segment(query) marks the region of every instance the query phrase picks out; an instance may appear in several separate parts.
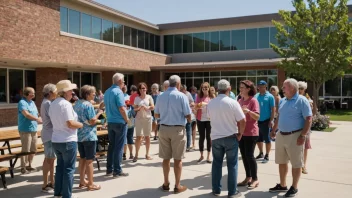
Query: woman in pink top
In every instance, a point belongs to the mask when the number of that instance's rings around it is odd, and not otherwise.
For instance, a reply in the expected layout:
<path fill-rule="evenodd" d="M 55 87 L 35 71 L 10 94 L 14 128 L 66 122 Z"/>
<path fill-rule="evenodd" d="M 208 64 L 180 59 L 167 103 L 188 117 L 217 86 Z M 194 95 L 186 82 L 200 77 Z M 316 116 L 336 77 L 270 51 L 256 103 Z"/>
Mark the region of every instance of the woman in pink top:
<path fill-rule="evenodd" d="M 201 162 L 204 158 L 203 154 L 204 148 L 204 141 L 206 138 L 207 144 L 207 163 L 211 163 L 210 157 L 211 145 L 211 137 L 210 139 L 211 128 L 210 121 L 207 115 L 207 105 L 210 101 L 212 99 L 215 97 L 213 93 L 210 92 L 210 86 L 208 82 L 204 82 L 203 84 L 202 82 L 200 93 L 197 95 L 195 107 L 197 111 L 196 117 L 197 119 L 197 126 L 199 133 L 199 148 L 201 156 L 197 162 Z"/>
<path fill-rule="evenodd" d="M 238 186 L 246 186 L 250 189 L 256 188 L 259 184 L 257 176 L 257 164 L 254 155 L 255 146 L 258 139 L 259 133 L 258 123 L 257 122 L 259 118 L 260 109 L 258 101 L 253 97 L 256 93 L 256 89 L 253 83 L 249 80 L 245 80 L 240 82 L 240 92 L 242 97 L 239 101 L 243 111 L 246 116 L 246 125 L 244 133 L 242 138 L 239 143 L 239 146 L 246 173 L 246 179 L 240 183 L 238 183 Z"/>

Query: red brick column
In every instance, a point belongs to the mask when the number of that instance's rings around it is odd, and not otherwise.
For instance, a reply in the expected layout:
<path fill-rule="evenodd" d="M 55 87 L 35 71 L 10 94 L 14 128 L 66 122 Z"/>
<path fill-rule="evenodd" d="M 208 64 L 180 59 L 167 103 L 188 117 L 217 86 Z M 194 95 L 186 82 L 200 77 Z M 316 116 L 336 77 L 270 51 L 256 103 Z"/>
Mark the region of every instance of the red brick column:
<path fill-rule="evenodd" d="M 56 84 L 61 80 L 69 79 L 68 78 L 68 74 L 67 69 L 63 68 L 36 68 L 36 85 L 35 90 L 37 94 L 36 95 L 36 104 L 39 110 L 40 105 L 43 99 L 43 96 L 42 91 L 44 86 L 49 83 Z"/>
<path fill-rule="evenodd" d="M 102 88 L 103 94 L 110 86 L 111 88 L 112 83 L 112 79 L 113 75 L 117 72 L 113 71 L 103 71 L 102 74 Z"/>
<path fill-rule="evenodd" d="M 283 86 L 283 83 L 286 79 L 286 75 L 284 70 L 280 68 L 278 70 L 278 85 L 277 85 L 281 91 L 281 87 Z"/>

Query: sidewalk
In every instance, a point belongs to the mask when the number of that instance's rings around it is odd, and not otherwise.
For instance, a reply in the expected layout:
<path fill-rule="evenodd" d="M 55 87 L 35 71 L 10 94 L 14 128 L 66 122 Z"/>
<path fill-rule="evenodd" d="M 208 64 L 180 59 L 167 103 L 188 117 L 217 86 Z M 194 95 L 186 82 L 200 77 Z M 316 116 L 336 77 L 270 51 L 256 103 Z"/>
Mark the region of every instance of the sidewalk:
<path fill-rule="evenodd" d="M 169 193 L 161 192 L 158 188 L 163 182 L 163 177 L 161 165 L 161 159 L 158 158 L 158 141 L 152 141 L 151 152 L 153 159 L 152 161 L 148 161 L 143 158 L 135 164 L 128 160 L 123 163 L 124 171 L 131 175 L 125 178 L 118 178 L 114 179 L 105 177 L 105 162 L 101 163 L 102 168 L 101 172 L 95 169 L 95 182 L 103 187 L 100 191 L 89 192 L 77 189 L 79 182 L 79 177 L 77 169 L 75 176 L 74 193 L 80 197 L 89 198 L 108 198 L 113 197 L 132 198 L 183 197 L 202 198 L 213 197 L 211 194 L 211 164 L 203 163 L 197 165 L 196 161 L 199 157 L 199 152 L 197 151 L 186 153 L 183 165 L 182 184 L 189 188 L 186 192 L 176 195 Z M 312 132 L 311 139 L 313 149 L 309 151 L 308 166 L 309 175 L 302 175 L 299 185 L 299 194 L 297 197 L 303 198 L 320 197 L 351 197 L 352 191 L 352 171 L 351 167 L 352 161 L 352 133 L 350 132 L 352 127 L 352 122 L 333 122 L 333 126 L 338 128 L 331 133 L 325 132 Z M 40 192 L 42 179 L 41 171 L 25 175 L 20 175 L 17 168 L 15 178 L 11 179 L 9 174 L 6 174 L 9 189 L 4 191 L 0 183 L 0 197 L 5 198 L 18 196 L 23 198 L 36 197 L 54 197 Z M 270 158 L 270 162 L 266 164 L 258 163 L 258 175 L 260 183 L 259 187 L 253 190 L 249 191 L 245 188 L 239 188 L 244 198 L 263 198 L 280 197 L 285 193 L 273 194 L 268 192 L 269 188 L 275 186 L 279 179 L 278 169 L 274 161 L 275 146 L 273 144 L 273 149 Z M 225 161 L 223 171 L 223 188 L 222 197 L 227 197 L 227 171 Z M 239 161 L 239 168 L 238 181 L 244 180 L 245 174 L 242 161 Z M 43 159 L 43 155 L 38 155 L 34 161 L 34 166 L 40 169 Z M 170 172 L 171 183 L 170 187 L 173 188 L 174 184 L 174 179 L 173 168 Z M 145 153 L 145 147 L 142 145 L 140 155 L 142 158 Z M 292 178 L 290 171 L 287 182 L 290 186 Z M 0 165 L 8 166 L 8 162 L 2 162 Z M 255 154 L 259 154 L 257 150 Z"/>

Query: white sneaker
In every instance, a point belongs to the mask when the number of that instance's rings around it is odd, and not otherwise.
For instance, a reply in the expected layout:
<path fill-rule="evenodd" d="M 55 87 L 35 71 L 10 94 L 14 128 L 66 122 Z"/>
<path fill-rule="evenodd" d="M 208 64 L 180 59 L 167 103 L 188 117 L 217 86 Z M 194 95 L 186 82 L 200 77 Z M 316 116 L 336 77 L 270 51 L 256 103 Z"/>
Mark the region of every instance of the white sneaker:
<path fill-rule="evenodd" d="M 73 195 L 72 193 L 71 198 L 78 198 L 78 196 L 74 194 Z"/>

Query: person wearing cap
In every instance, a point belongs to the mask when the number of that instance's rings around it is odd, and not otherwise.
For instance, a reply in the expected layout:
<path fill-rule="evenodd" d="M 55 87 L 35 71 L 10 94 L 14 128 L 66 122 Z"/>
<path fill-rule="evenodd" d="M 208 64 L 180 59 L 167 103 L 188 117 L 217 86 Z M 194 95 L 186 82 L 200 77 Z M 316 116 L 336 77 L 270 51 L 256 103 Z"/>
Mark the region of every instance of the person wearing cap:
<path fill-rule="evenodd" d="M 101 186 L 93 184 L 93 162 L 95 158 L 98 138 L 97 137 L 97 129 L 96 124 L 101 123 L 98 119 L 103 112 L 103 110 L 99 109 L 97 114 L 95 111 L 93 106 L 90 101 L 93 100 L 96 94 L 96 90 L 94 86 L 85 85 L 80 89 L 81 99 L 76 102 L 74 106 L 74 109 L 78 116 L 78 121 L 83 123 L 83 127 L 78 130 L 78 150 L 80 155 L 79 164 L 80 180 L 79 189 L 87 188 L 89 191 L 100 190 Z M 87 174 L 87 180 L 85 179 Z"/>
<path fill-rule="evenodd" d="M 284 81 L 283 90 L 286 97 L 280 100 L 279 107 L 278 117 L 275 122 L 271 135 L 273 139 L 276 135 L 275 154 L 275 163 L 279 165 L 280 183 L 274 187 L 269 189 L 270 192 L 286 192 L 285 197 L 294 197 L 298 192 L 298 183 L 301 175 L 302 167 L 304 167 L 304 146 L 307 135 L 310 131 L 312 120 L 312 110 L 308 100 L 305 96 L 299 95 L 298 91 L 299 87 L 298 82 L 294 79 L 291 78 Z M 288 164 L 290 161 L 292 168 L 292 186 L 288 190 L 286 183 L 286 179 L 288 171 Z M 280 130 L 277 134 L 275 132 L 277 128 Z"/>
<path fill-rule="evenodd" d="M 33 100 L 35 97 L 35 90 L 30 87 L 26 87 L 23 91 L 23 97 L 18 103 L 18 129 L 20 136 L 22 147 L 22 152 L 31 152 L 35 153 L 37 150 L 37 134 L 38 124 L 42 123 L 42 118 L 39 116 L 37 108 Z M 21 156 L 21 173 L 26 174 L 30 171 L 36 171 L 36 169 L 31 166 L 35 154 L 29 154 L 31 155 Z M 29 166 L 25 167 L 28 162 Z"/>
<path fill-rule="evenodd" d="M 127 123 L 129 122 L 125 102 L 124 95 L 121 88 L 125 86 L 124 82 L 124 75 L 120 73 L 117 73 L 112 76 L 113 84 L 109 89 L 107 89 L 104 95 L 104 102 L 106 111 L 108 127 L 109 146 L 108 147 L 106 170 L 106 176 L 121 177 L 125 177 L 129 175 L 128 173 L 124 173 L 121 166 L 121 162 L 123 158 L 123 150 L 126 139 L 127 131 Z"/>
<path fill-rule="evenodd" d="M 69 102 L 72 98 L 73 89 L 77 89 L 76 84 L 72 84 L 70 80 L 62 80 L 57 83 L 56 86 L 59 97 L 54 100 L 51 104 L 49 110 L 49 115 L 51 122 L 53 126 L 52 141 L 52 145 L 54 149 L 55 153 L 57 157 L 57 162 L 55 178 L 55 183 L 54 196 L 59 197 L 68 198 L 75 197 L 72 193 L 73 182 L 74 180 L 75 165 L 77 153 L 77 129 L 82 128 L 83 124 L 78 121 L 78 117 L 76 113 L 73 108 L 72 104 Z"/>
<path fill-rule="evenodd" d="M 191 110 L 189 105 L 189 101 L 183 93 L 179 92 L 181 83 L 180 77 L 176 75 L 172 75 L 169 79 L 169 87 L 163 94 L 159 96 L 158 101 L 155 107 L 155 117 L 160 118 L 159 147 L 159 157 L 163 159 L 163 164 L 164 181 L 161 187 L 161 191 L 169 191 L 170 189 L 169 173 L 170 169 L 170 161 L 173 157 L 174 161 L 175 183 L 174 193 L 180 193 L 186 191 L 187 187 L 180 184 L 182 169 L 182 160 L 186 147 L 185 124 L 191 120 Z"/>
<path fill-rule="evenodd" d="M 260 117 L 258 121 L 259 133 L 259 138 L 257 144 L 258 147 L 260 152 L 256 159 L 263 159 L 262 163 L 267 163 L 269 160 L 269 156 L 271 148 L 271 142 L 270 133 L 269 131 L 272 126 L 272 123 L 274 119 L 276 111 L 275 104 L 275 99 L 273 95 L 267 91 L 267 85 L 266 81 L 262 80 L 258 83 L 258 88 L 259 92 L 255 96 L 259 103 L 260 109 Z M 266 152 L 265 157 L 263 154 L 263 141 L 266 145 Z"/>
<path fill-rule="evenodd" d="M 154 105 L 155 105 L 160 94 L 159 87 L 160 86 L 156 83 L 154 83 L 151 87 L 152 93 L 151 95 L 153 99 Z M 157 140 L 157 136 L 159 125 L 158 127 L 158 122 L 160 122 L 160 120 L 155 118 L 154 115 L 154 109 L 152 112 L 153 120 L 152 127 L 152 131 L 154 131 L 154 140 Z"/>
<path fill-rule="evenodd" d="M 57 89 L 55 85 L 50 83 L 45 85 L 42 92 L 43 92 L 44 98 L 41 104 L 40 113 L 43 122 L 42 127 L 41 133 L 41 137 L 44 147 L 44 155 L 45 157 L 43 163 L 43 181 L 42 192 L 49 192 L 53 190 L 55 181 L 54 180 L 54 162 L 56 158 L 54 150 L 52 145 L 52 141 L 53 126 L 50 119 L 49 113 L 49 109 L 52 101 L 56 99 L 57 95 Z M 48 181 L 48 175 L 50 171 L 50 184 Z"/>
<path fill-rule="evenodd" d="M 225 154 L 226 154 L 227 167 L 228 171 L 228 197 L 238 197 L 242 195 L 237 189 L 238 163 L 238 154 L 239 142 L 241 139 L 245 129 L 246 122 L 246 118 L 238 102 L 228 97 L 231 89 L 228 81 L 223 79 L 218 82 L 218 87 L 219 95 L 209 102 L 207 115 L 210 119 L 212 130 L 211 136 L 213 153 L 212 174 L 212 194 L 219 197 L 221 190 L 222 166 Z M 238 131 L 237 123 L 240 126 Z"/>

